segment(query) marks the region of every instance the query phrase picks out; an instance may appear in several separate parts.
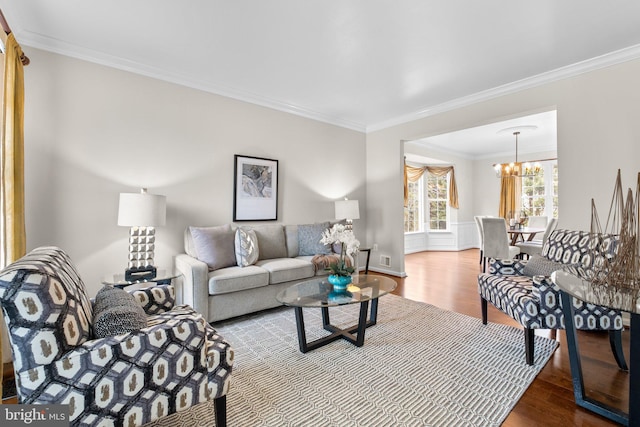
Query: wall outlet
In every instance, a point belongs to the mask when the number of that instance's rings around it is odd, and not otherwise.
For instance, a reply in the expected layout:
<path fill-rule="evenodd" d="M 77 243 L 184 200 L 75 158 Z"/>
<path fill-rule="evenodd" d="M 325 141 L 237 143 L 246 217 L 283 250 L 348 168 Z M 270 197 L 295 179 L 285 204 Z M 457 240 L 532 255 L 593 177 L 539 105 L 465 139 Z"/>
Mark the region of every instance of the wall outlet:
<path fill-rule="evenodd" d="M 378 245 L 379 244 L 375 243 L 373 245 L 373 251 L 378 251 Z"/>

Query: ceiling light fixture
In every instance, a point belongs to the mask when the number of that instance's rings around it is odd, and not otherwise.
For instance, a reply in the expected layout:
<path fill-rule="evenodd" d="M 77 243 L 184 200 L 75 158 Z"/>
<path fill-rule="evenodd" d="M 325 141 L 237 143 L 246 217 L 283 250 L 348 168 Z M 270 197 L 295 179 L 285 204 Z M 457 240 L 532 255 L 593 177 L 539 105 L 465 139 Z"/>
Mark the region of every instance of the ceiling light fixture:
<path fill-rule="evenodd" d="M 540 173 L 542 169 L 540 162 L 533 163 L 527 162 L 523 163 L 518 161 L 518 136 L 521 131 L 516 131 L 512 133 L 515 135 L 516 145 L 515 161 L 507 164 L 495 164 L 494 167 L 497 178 L 510 177 L 533 177 Z"/>

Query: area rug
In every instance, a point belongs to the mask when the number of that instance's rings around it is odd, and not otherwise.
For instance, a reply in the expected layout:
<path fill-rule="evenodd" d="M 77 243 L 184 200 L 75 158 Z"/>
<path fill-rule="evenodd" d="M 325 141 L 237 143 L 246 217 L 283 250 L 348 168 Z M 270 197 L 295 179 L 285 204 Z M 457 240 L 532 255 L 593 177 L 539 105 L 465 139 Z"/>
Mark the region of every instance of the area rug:
<path fill-rule="evenodd" d="M 299 353 L 294 312 L 292 308 L 283 308 L 213 325 L 234 347 L 236 358 L 227 400 L 229 427 L 278 426 L 363 426 L 499 426 L 556 349 L 557 342 L 540 336 L 535 337 L 535 362 L 533 366 L 525 365 L 524 334 L 521 329 L 497 324 L 483 325 L 478 319 L 388 294 L 380 299 L 377 324 L 366 330 L 364 347 L 358 348 L 342 339 L 305 354 Z M 201 405 L 178 420 L 165 420 L 154 425 L 214 425 L 211 405 Z M 304 309 L 307 339 L 312 340 L 327 334 L 322 328 L 320 309 Z M 358 305 L 330 308 L 331 322 L 339 326 L 351 326 L 357 318 Z"/>

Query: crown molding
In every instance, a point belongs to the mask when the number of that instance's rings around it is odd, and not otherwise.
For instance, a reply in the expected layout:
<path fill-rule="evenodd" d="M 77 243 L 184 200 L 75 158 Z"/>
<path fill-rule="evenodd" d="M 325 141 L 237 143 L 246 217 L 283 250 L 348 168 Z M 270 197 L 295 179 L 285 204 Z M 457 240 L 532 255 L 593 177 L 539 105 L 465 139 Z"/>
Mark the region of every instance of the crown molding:
<path fill-rule="evenodd" d="M 19 34 L 21 45 L 35 48 L 89 62 L 94 63 L 129 72 L 195 89 L 276 110 L 364 133 L 367 125 L 335 117 L 259 95 L 254 93 L 236 88 L 199 81 L 179 74 L 171 73 L 166 70 L 136 62 L 46 37 L 32 32 L 26 31 Z"/>
<path fill-rule="evenodd" d="M 540 74 L 503 85 L 443 103 L 435 106 L 427 107 L 416 112 L 367 126 L 366 131 L 368 133 L 380 130 L 467 106 L 524 90 L 572 77 L 592 71 L 640 58 L 640 44 L 625 48 Z"/>
<path fill-rule="evenodd" d="M 369 125 L 332 116 L 291 104 L 283 102 L 240 89 L 195 80 L 186 76 L 168 72 L 164 70 L 78 46 L 29 31 L 19 31 L 18 34 L 21 44 L 58 54 L 106 66 L 226 97 L 303 117 L 360 132 L 369 133 L 467 106 L 502 96 L 610 66 L 640 58 L 640 45 L 636 45 L 533 76 L 433 106 L 426 107 L 416 112 Z"/>

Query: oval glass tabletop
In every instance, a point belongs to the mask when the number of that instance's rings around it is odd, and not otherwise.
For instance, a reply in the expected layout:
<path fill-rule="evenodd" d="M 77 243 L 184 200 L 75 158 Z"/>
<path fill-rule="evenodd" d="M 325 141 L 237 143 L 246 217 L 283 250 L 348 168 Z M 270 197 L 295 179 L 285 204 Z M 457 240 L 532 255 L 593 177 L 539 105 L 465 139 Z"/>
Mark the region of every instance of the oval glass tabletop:
<path fill-rule="evenodd" d="M 377 275 L 360 275 L 353 276 L 353 280 L 345 292 L 334 292 L 333 286 L 327 280 L 326 276 L 320 277 L 295 284 L 281 291 L 277 296 L 277 300 L 285 305 L 297 307 L 328 307 L 349 304 L 358 303 L 378 298 L 393 291 L 397 285 L 396 281 L 388 277 Z"/>

